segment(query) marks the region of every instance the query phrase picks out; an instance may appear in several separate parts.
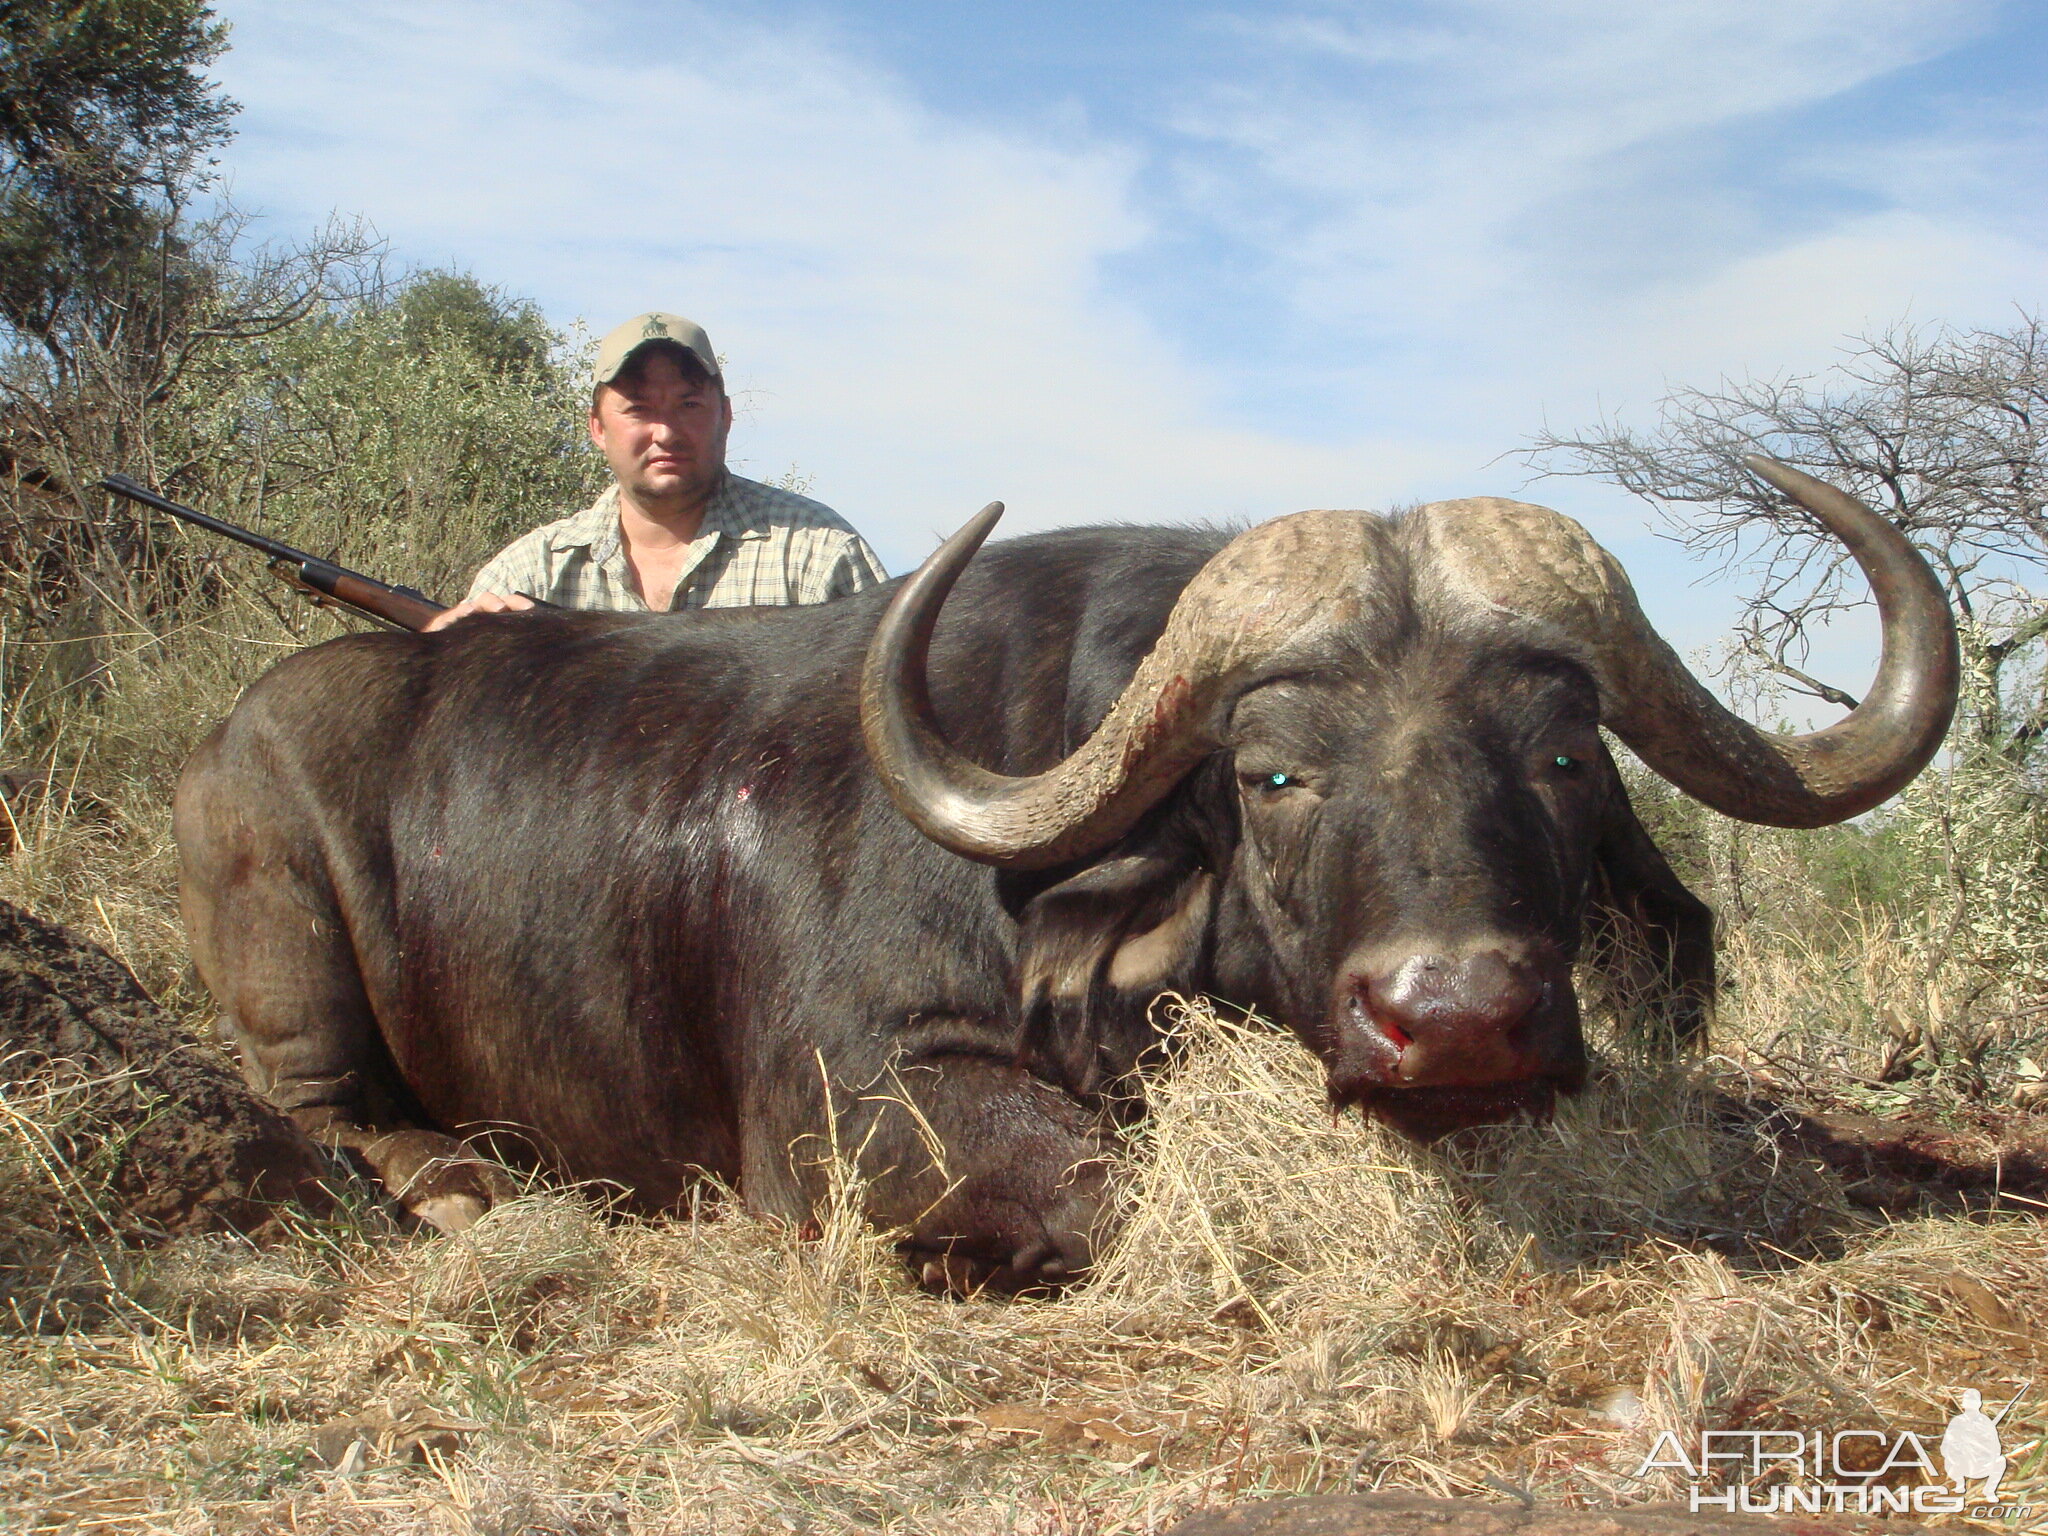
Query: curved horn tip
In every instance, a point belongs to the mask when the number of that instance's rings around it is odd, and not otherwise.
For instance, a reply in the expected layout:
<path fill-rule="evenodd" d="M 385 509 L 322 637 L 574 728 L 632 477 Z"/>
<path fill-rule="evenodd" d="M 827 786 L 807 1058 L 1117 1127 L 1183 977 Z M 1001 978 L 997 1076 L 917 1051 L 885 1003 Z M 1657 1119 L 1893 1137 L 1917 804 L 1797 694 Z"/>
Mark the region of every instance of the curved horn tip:
<path fill-rule="evenodd" d="M 1796 496 L 1799 488 L 1818 485 L 1827 489 L 1834 488 L 1770 456 L 1759 453 L 1742 455 L 1742 463 L 1753 473 L 1785 494 Z"/>
<path fill-rule="evenodd" d="M 950 534 L 944 535 L 930 559 L 935 561 L 942 555 L 955 554 L 970 556 L 983 544 L 1005 511 L 1004 502 L 992 501 Z"/>

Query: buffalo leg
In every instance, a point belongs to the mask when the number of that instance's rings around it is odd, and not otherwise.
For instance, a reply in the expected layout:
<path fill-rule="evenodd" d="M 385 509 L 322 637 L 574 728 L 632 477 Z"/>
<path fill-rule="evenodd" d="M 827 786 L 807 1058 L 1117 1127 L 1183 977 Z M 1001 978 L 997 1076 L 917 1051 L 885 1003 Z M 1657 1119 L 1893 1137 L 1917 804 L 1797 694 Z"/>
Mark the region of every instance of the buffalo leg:
<path fill-rule="evenodd" d="M 860 1092 L 836 1092 L 837 1142 L 867 1183 L 867 1217 L 879 1226 L 904 1232 L 901 1249 L 921 1283 L 936 1291 L 965 1294 L 986 1290 L 1009 1294 L 1053 1289 L 1082 1276 L 1091 1264 L 1107 1206 L 1109 1142 L 1096 1116 L 1072 1097 L 1003 1059 L 949 1053 L 902 1066 Z M 756 1144 L 763 1157 L 748 1161 L 786 1187 L 792 1174 L 811 1207 L 821 1200 L 832 1139 L 810 1135 L 791 1137 L 785 1145 Z M 762 1165 L 781 1160 L 788 1173 Z"/>
<path fill-rule="evenodd" d="M 377 1181 L 412 1214 L 445 1232 L 466 1229 L 492 1204 L 517 1194 L 508 1178 L 453 1137 L 416 1126 L 370 1007 L 351 943 L 326 881 L 298 850 L 282 849 L 258 831 L 237 800 L 210 797 L 207 778 L 188 772 L 176 804 L 181 863 L 181 902 L 196 968 L 220 1008 L 219 1031 L 238 1053 L 245 1078 L 312 1137 L 360 1159 Z"/>

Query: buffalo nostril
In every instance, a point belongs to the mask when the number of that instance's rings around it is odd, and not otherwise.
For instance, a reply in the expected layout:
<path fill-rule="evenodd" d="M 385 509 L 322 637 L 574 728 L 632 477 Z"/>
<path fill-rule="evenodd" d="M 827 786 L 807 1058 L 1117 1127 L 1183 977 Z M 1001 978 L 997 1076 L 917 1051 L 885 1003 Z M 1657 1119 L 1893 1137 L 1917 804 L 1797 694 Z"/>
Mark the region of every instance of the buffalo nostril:
<path fill-rule="evenodd" d="M 1406 1085 L 1505 1081 L 1532 1071 L 1553 983 L 1535 966 L 1495 951 L 1481 950 L 1465 957 L 1413 953 L 1392 966 L 1375 966 L 1352 975 L 1345 1009 L 1361 1058 L 1361 1069 L 1381 1083 Z"/>
<path fill-rule="evenodd" d="M 1361 980 L 1356 983 L 1346 1005 L 1354 1027 L 1365 1033 L 1376 1034 L 1389 1044 L 1397 1055 L 1412 1043 L 1412 1034 L 1391 1018 L 1385 1009 L 1376 1005 L 1371 996 L 1373 988 L 1369 981 Z"/>

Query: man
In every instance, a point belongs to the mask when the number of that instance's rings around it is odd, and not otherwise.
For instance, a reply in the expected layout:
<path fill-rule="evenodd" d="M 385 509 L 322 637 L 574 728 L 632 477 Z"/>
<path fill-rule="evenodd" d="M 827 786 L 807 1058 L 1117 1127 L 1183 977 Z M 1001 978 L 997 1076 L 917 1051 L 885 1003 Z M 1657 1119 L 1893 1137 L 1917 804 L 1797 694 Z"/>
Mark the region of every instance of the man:
<path fill-rule="evenodd" d="M 562 607 L 654 613 L 680 608 L 813 603 L 855 592 L 885 579 L 879 562 L 857 532 L 821 503 L 734 475 L 725 466 L 725 449 L 733 415 L 715 354 L 703 328 L 670 313 L 638 315 L 603 338 L 594 370 L 588 429 L 616 479 L 589 509 L 527 533 L 480 569 L 466 598 L 425 626 L 435 631 L 469 615 L 531 608 L 536 598 Z"/>
<path fill-rule="evenodd" d="M 1961 1411 L 1950 1419 L 1939 1445 L 1945 1471 L 1958 1494 L 1965 1492 L 1967 1480 L 1984 1479 L 1982 1503 L 1996 1503 L 1998 1487 L 2004 1476 L 2007 1465 L 1996 1421 L 1982 1411 L 1981 1393 L 1972 1387 L 1961 1393 Z"/>

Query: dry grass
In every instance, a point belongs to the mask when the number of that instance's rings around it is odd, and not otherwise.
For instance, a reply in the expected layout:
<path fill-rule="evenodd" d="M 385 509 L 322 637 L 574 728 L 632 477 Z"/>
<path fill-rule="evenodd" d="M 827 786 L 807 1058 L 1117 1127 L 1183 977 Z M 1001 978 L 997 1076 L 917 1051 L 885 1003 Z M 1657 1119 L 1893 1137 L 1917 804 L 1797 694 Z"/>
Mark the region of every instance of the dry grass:
<path fill-rule="evenodd" d="M 94 636 L 104 669 L 70 685 L 56 701 L 29 693 L 0 700 L 0 770 L 26 786 L 0 800 L 0 896 L 52 921 L 69 924 L 123 960 L 158 1001 L 203 1023 L 211 1004 L 188 978 L 183 932 L 177 911 L 170 800 L 181 763 L 249 683 L 286 654 L 351 629 L 346 621 L 299 604 L 280 588 L 250 580 L 202 620 L 153 631 L 144 621 Z M 22 722 L 36 704 L 58 716 L 54 730 L 33 732 Z"/>
<path fill-rule="evenodd" d="M 127 1258 L 94 1323 L 0 1338 L 0 1507 L 25 1529 L 522 1532 L 745 1531 L 1117 1532 L 1155 1530 L 1198 1507 L 1267 1493 L 1377 1486 L 1606 1504 L 1675 1495 L 1630 1477 L 1659 1428 L 1885 1425 L 1939 1429 L 1955 1386 L 2023 1400 L 2005 1425 L 2009 1448 L 2043 1435 L 2048 1229 L 2023 1218 L 1878 1221 L 1846 1202 L 1837 1183 L 1716 1110 L 1733 1068 L 1626 1062 L 1549 1125 L 1493 1132 L 1447 1154 L 1425 1152 L 1322 1108 L 1315 1070 L 1292 1043 L 1186 1009 L 1189 1045 L 1130 1164 L 1125 1231 L 1095 1284 L 1051 1303 L 943 1302 L 912 1291 L 889 1244 L 842 1206 L 808 1239 L 717 1200 L 670 1223 L 616 1222 L 574 1192 L 534 1191 L 454 1242 L 397 1231 L 374 1206 L 266 1252 L 216 1238 Z M 2014 1465 L 2011 1492 L 2048 1504 L 2042 1452 Z"/>
<path fill-rule="evenodd" d="M 1991 1106 L 2038 1102 L 2048 1050 L 2040 804 L 2025 784 L 1978 776 L 1915 785 L 1905 853 L 1927 911 L 1845 932 L 1790 835 L 1710 823 L 1695 840 L 1729 931 L 1721 1057 L 1677 1066 L 1610 1049 L 1613 1070 L 1555 1119 L 1427 1153 L 1325 1109 L 1310 1061 L 1290 1042 L 1187 1011 L 1188 1044 L 1129 1163 L 1124 1230 L 1095 1283 L 1050 1303 L 942 1302 L 912 1290 L 887 1238 L 858 1222 L 850 1185 L 814 1239 L 755 1219 L 728 1200 L 665 1223 L 616 1221 L 578 1193 L 536 1189 L 455 1242 L 401 1230 L 373 1198 L 266 1251 L 218 1238 L 138 1251 L 102 1207 L 103 1086 L 51 1069 L 0 1095 L 0 1528 L 12 1530 L 534 1533 L 876 1531 L 1066 1536 L 1152 1531 L 1197 1508 L 1265 1493 L 1378 1486 L 1598 1504 L 1668 1498 L 1679 1489 L 1630 1477 L 1661 1428 L 1939 1426 L 1959 1385 L 2019 1401 L 2005 1422 L 2009 1494 L 2048 1509 L 2048 1227 L 2020 1216 L 1877 1217 L 1824 1165 L 1792 1154 L 1729 1104 L 1754 1089 L 1803 1105 L 1979 1125 Z M 203 1032 L 208 1006 L 189 981 L 174 896 L 168 806 L 176 767 L 247 682 L 279 656 L 343 627 L 284 598 L 255 563 L 157 531 L 194 598 L 138 613 L 88 579 L 0 614 L 0 897 L 77 928 L 127 962 L 154 996 Z M 554 371 L 555 406 L 454 352 L 428 366 L 392 341 L 397 309 L 291 339 L 262 441 L 247 440 L 240 389 L 163 413 L 159 457 L 227 464 L 208 506 L 390 577 L 449 592 L 503 538 L 585 498 L 601 465 L 560 451 L 577 437 L 573 366 Z M 266 454 L 299 465 L 297 491 L 267 483 Z M 40 592 L 12 565 L 0 591 Z"/>
<path fill-rule="evenodd" d="M 130 1256 L 121 1241 L 120 1223 L 103 1198 L 113 1167 L 111 1128 L 101 1111 L 110 1083 L 65 1063 L 38 1063 L 25 1072 L 15 1059 L 0 1058 L 0 1320 L 0 1330 L 33 1334 L 80 1316 L 99 1316 L 125 1279 Z"/>
<path fill-rule="evenodd" d="M 373 1199 L 266 1252 L 219 1239 L 135 1252 L 97 1215 L 90 1086 L 49 1075 L 1 1099 L 0 1527 L 28 1530 L 571 1532 L 1143 1533 L 1203 1506 L 1282 1491 L 1380 1487 L 1603 1504 L 1671 1497 L 1680 1489 L 1630 1478 L 1662 1427 L 1939 1427 L 1956 1386 L 2022 1400 L 2005 1422 L 2008 1447 L 2048 1436 L 2048 1228 L 2024 1217 L 1936 1216 L 1891 1223 L 1856 1205 L 1829 1169 L 1788 1152 L 1728 1104 L 1755 1088 L 1795 1102 L 1943 1119 L 2003 1101 L 2022 1066 L 2048 1059 L 2028 998 L 1963 997 L 1954 969 L 1884 926 L 1827 946 L 1760 922 L 1727 935 L 1730 986 L 1713 1061 L 1664 1064 L 1609 1046 L 1612 1070 L 1546 1127 L 1515 1127 L 1430 1153 L 1325 1110 L 1312 1063 L 1292 1042 L 1187 1010 L 1188 1046 L 1130 1160 L 1124 1230 L 1096 1282 L 1058 1301 L 946 1303 L 913 1291 L 887 1239 L 853 1218 L 854 1189 L 813 1240 L 756 1219 L 726 1200 L 669 1223 L 617 1222 L 575 1192 L 536 1190 L 455 1243 L 400 1230 Z M 206 1006 L 185 978 L 165 810 L 175 765 L 250 675 L 302 639 L 252 588 L 198 631 L 113 649 L 110 674 L 39 760 L 51 785 L 0 838 L 0 896 L 77 927 L 127 961 L 158 998 L 203 1029 Z M 2009 1471 L 2010 1493 L 2048 1507 L 2047 1454 L 2036 1444 Z"/>

